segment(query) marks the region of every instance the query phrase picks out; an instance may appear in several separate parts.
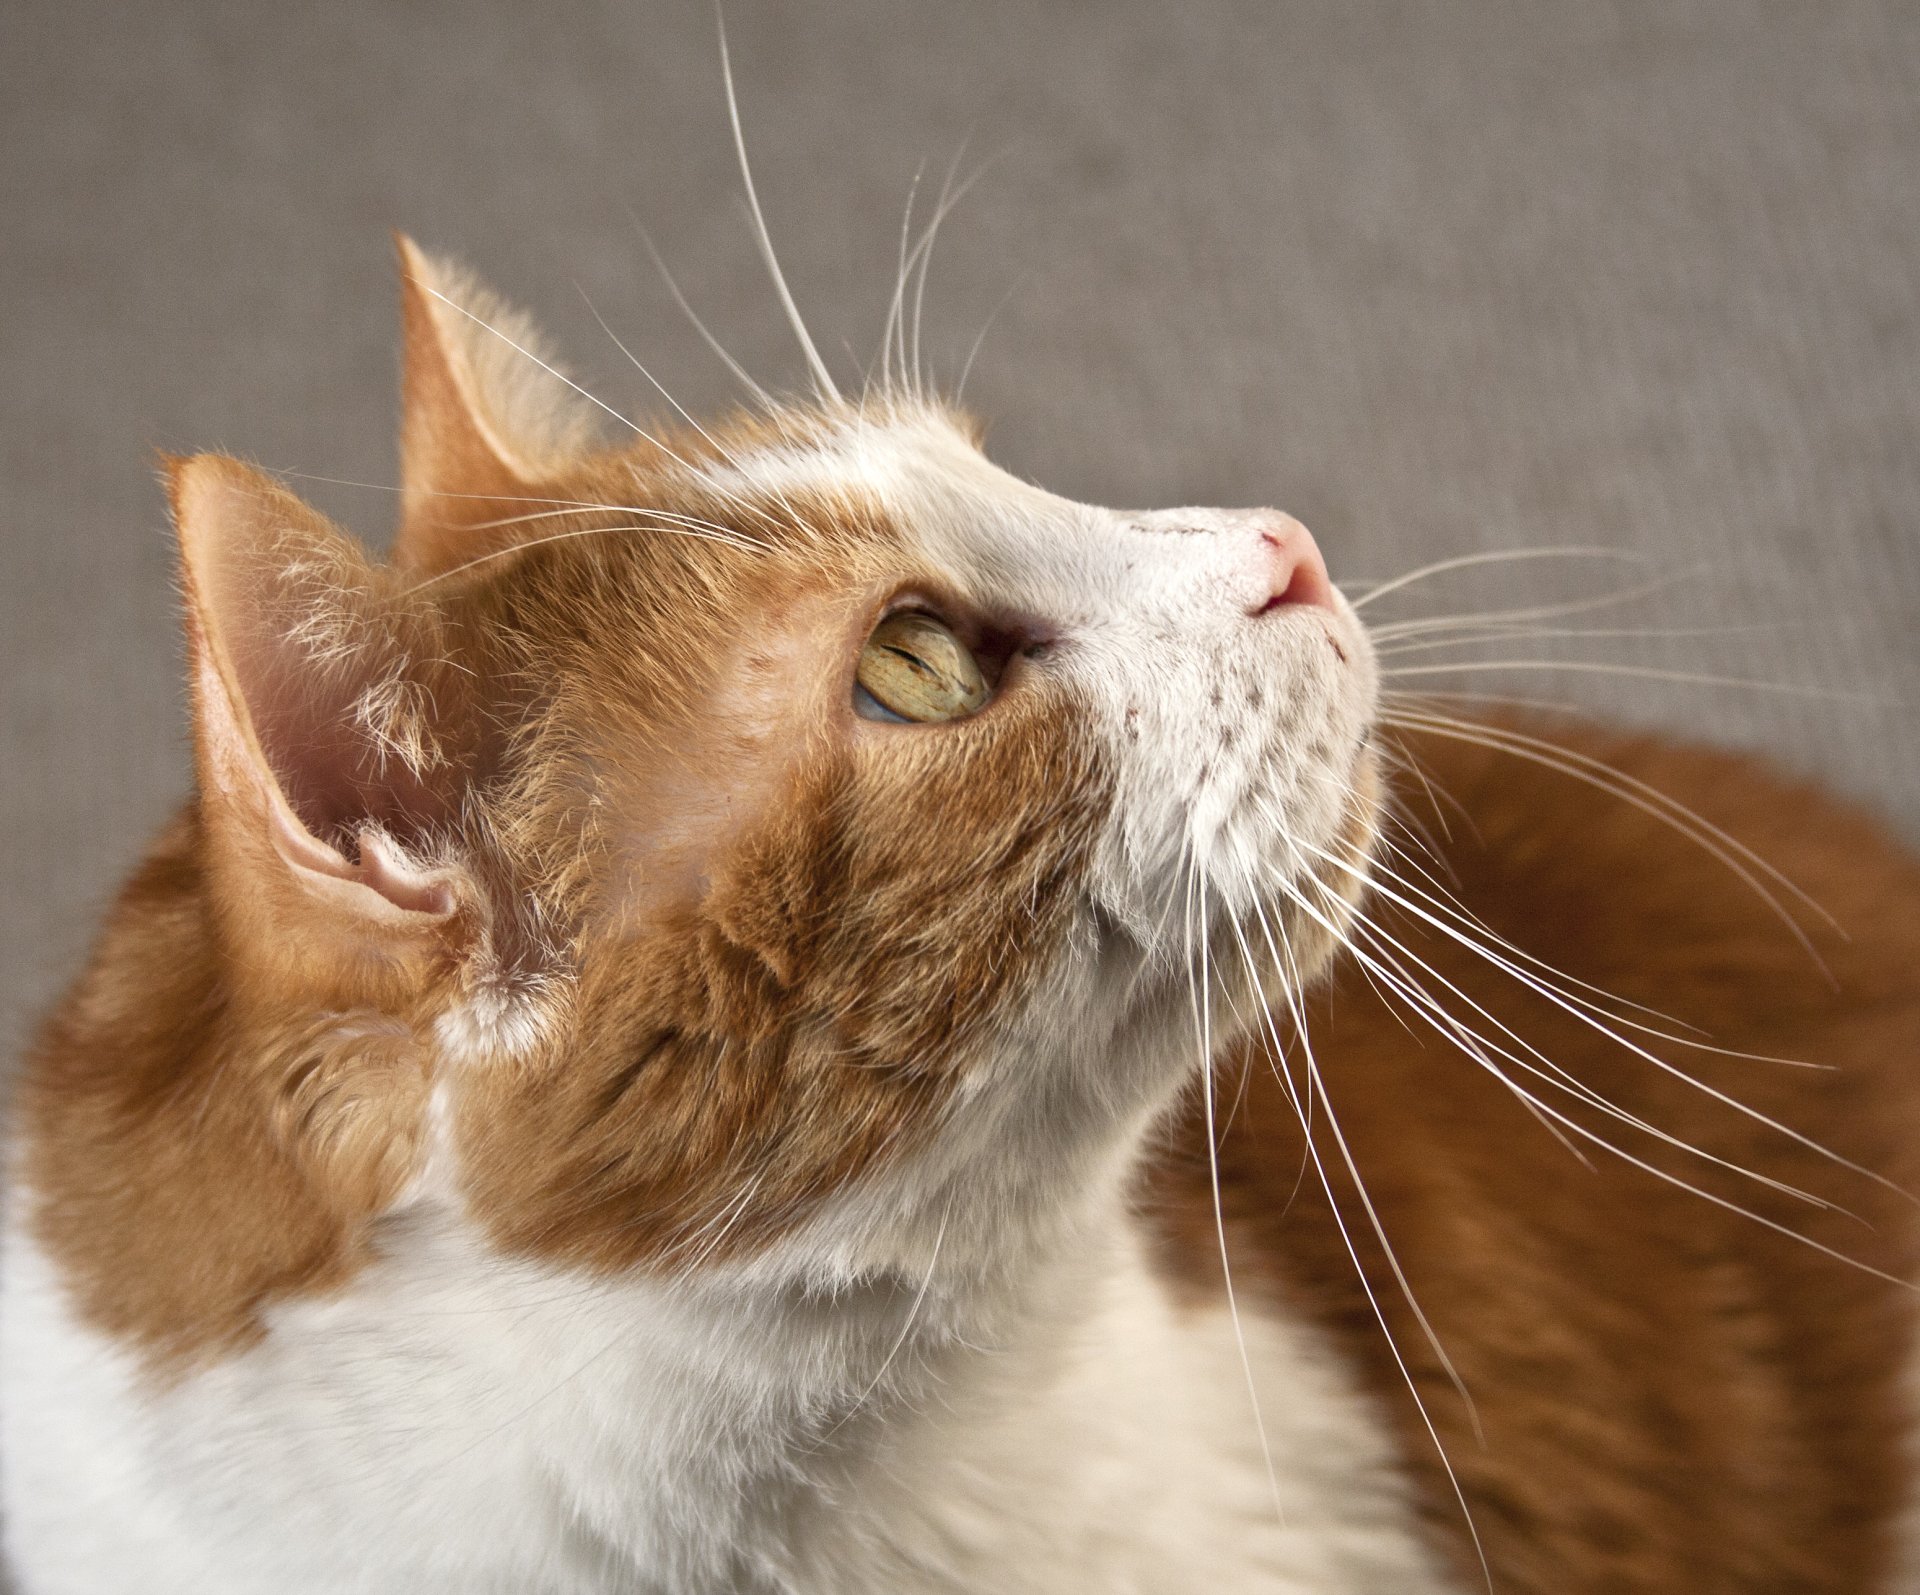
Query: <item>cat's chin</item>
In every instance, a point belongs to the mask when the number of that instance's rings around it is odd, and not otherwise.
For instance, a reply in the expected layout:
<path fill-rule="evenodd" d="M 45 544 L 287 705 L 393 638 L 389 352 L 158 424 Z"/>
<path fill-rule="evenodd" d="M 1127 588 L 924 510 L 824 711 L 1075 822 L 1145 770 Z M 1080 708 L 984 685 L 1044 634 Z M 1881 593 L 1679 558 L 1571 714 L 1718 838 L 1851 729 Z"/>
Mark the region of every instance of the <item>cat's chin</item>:
<path fill-rule="evenodd" d="M 1278 947 L 1267 926 L 1259 922 L 1241 928 L 1249 946 L 1262 949 L 1267 956 L 1258 958 L 1258 995 L 1266 1012 L 1285 1017 L 1304 991 L 1326 976 L 1342 955 L 1354 928 L 1363 915 L 1375 853 L 1380 841 L 1383 794 L 1379 755 L 1369 739 L 1359 744 L 1345 782 L 1350 797 L 1333 835 L 1327 838 L 1296 886 L 1291 900 L 1278 905 Z"/>
<path fill-rule="evenodd" d="M 1383 793 L 1379 756 L 1370 738 L 1358 746 L 1347 781 L 1351 801 L 1327 850 L 1340 862 L 1323 864 L 1314 874 L 1323 892 L 1322 900 L 1333 926 L 1318 974 L 1347 938 L 1362 909 L 1381 832 Z"/>

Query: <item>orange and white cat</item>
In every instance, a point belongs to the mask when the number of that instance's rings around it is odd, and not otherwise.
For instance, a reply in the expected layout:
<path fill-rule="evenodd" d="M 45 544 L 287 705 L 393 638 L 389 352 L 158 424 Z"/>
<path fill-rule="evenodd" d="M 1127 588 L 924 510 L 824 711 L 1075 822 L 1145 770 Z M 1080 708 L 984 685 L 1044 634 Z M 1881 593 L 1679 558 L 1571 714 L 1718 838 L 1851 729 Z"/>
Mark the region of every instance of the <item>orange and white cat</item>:
<path fill-rule="evenodd" d="M 191 656 L 199 790 L 126 887 L 92 959 L 27 1058 L 13 1117 L 0 1330 L 5 1543 L 26 1595 L 587 1592 L 1651 1591 L 1891 1589 L 1911 1481 L 1909 1396 L 1920 1100 L 1920 869 L 1861 820 L 1731 759 L 1557 729 L 1563 773 L 1540 767 L 1536 730 L 1398 712 L 1405 749 L 1470 819 L 1418 860 L 1391 838 L 1376 649 L 1303 527 L 1272 510 L 1109 511 L 1056 498 L 989 465 L 966 421 L 903 385 L 608 442 L 521 319 L 407 244 L 403 524 L 379 563 L 270 477 L 211 455 L 169 464 Z M 1817 964 L 1755 904 L 1739 844 L 1784 863 L 1852 932 Z"/>

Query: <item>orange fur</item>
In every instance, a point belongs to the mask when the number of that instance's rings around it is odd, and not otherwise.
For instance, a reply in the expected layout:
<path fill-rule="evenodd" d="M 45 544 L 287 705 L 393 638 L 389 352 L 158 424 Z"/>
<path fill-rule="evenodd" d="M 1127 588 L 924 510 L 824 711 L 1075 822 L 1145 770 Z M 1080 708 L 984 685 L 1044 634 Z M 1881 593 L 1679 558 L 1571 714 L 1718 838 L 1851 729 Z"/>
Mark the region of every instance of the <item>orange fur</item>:
<path fill-rule="evenodd" d="M 1582 1143 L 1588 1169 L 1503 1087 L 1346 967 L 1313 1007 L 1310 1032 L 1333 1110 L 1409 1285 L 1472 1399 L 1471 1412 L 1452 1386 L 1389 1270 L 1318 1105 L 1315 1143 L 1345 1223 L 1455 1472 L 1500 1592 L 1866 1591 L 1890 1569 L 1893 1524 L 1907 1497 L 1914 1291 L 1812 1250 Z M 1847 937 L 1818 939 L 1831 982 L 1746 886 L 1697 846 L 1614 798 L 1501 754 L 1426 735 L 1408 745 L 1427 778 L 1459 804 L 1431 829 L 1438 876 L 1494 931 L 1574 976 L 1691 1025 L 1718 1046 L 1815 1062 L 1813 1070 L 1650 1043 L 1680 1067 L 1909 1190 L 1920 1189 L 1920 866 L 1863 818 L 1744 760 L 1555 725 L 1548 734 L 1687 803 L 1777 865 L 1836 916 Z M 1901 1281 L 1920 1278 L 1920 1212 L 1912 1202 L 1664 1075 L 1377 897 L 1372 911 L 1434 969 L 1576 1077 L 1665 1132 L 1840 1206 L 1819 1210 L 1577 1108 L 1571 1115 L 1648 1162 Z M 1303 1082 L 1303 1062 L 1253 1046 L 1224 1075 L 1223 1098 L 1237 1101 L 1219 1156 L 1231 1251 L 1243 1293 L 1265 1293 L 1325 1323 L 1395 1415 L 1434 1530 L 1452 1544 L 1464 1586 L 1481 1581 L 1461 1510 L 1364 1295 L 1275 1068 Z M 1219 1290 L 1204 1126 L 1196 1110 L 1151 1188 L 1173 1270 L 1204 1300 Z"/>
<path fill-rule="evenodd" d="M 763 493 L 683 468 L 823 431 L 806 411 L 583 451 L 578 429 L 527 430 L 474 377 L 488 355 L 430 284 L 441 270 L 402 240 L 408 344 L 404 515 L 392 562 L 379 564 L 279 485 L 233 460 L 171 465 L 194 686 L 198 792 L 121 896 L 88 969 L 40 1034 L 19 1090 L 22 1166 L 36 1233 L 89 1320 L 167 1374 L 250 1343 L 274 1302 L 336 1289 L 377 1252 L 382 1221 L 444 1157 L 469 1214 L 502 1253 L 597 1272 L 683 1269 L 764 1246 L 936 1132 L 969 1052 L 1044 975 L 1086 874 L 1113 783 L 1072 705 L 1036 680 L 959 728 L 854 726 L 847 712 L 858 649 L 890 599 L 941 587 L 882 503 L 855 483 Z M 1390 882 L 1366 909 L 1479 1012 L 1651 1125 L 1725 1161 L 1708 1163 L 1557 1094 L 1568 1116 L 1654 1165 L 1888 1276 L 1850 1266 L 1597 1151 L 1586 1168 L 1507 1092 L 1346 967 L 1313 1001 L 1310 1035 L 1325 1087 L 1307 1140 L 1288 1095 L 1308 1090 L 1303 1058 L 1247 1043 L 1227 1071 L 1219 1198 L 1248 1295 L 1319 1320 L 1393 1415 L 1431 1527 L 1479 1578 L 1440 1457 L 1453 1466 L 1500 1591 L 1859 1590 L 1886 1567 L 1908 1478 L 1906 1390 L 1920 1234 L 1914 1203 L 1672 1079 L 1393 906 Z M 1473 823 L 1437 843 L 1438 872 L 1490 929 L 1616 998 L 1671 1014 L 1720 1046 L 1807 1058 L 1816 1072 L 1650 1041 L 1666 1057 L 1896 1184 L 1920 1184 L 1911 1128 L 1920 1121 L 1920 867 L 1859 818 L 1739 761 L 1563 728 L 1554 734 L 1692 805 L 1798 879 L 1846 925 L 1829 984 L 1727 870 L 1635 809 L 1488 751 L 1426 736 L 1411 751 Z M 1209 1159 L 1197 1110 L 1144 1180 L 1168 1272 L 1193 1302 L 1220 1304 Z M 1348 1151 L 1412 1288 L 1476 1405 L 1460 1402 L 1362 1214 Z M 1343 848 L 1356 861 L 1373 843 L 1375 765 L 1361 757 Z M 1807 1189 L 1867 1221 L 1735 1175 L 1728 1163 Z M 1365 1283 L 1410 1365 L 1415 1405 L 1378 1330 Z M 1334 938 L 1304 921 L 1291 927 L 1309 969 Z M 1358 879 L 1329 861 L 1322 884 L 1351 907 Z M 1220 990 L 1245 1007 L 1252 980 L 1225 973 Z"/>
<path fill-rule="evenodd" d="M 172 467 L 197 685 L 200 796 L 125 896 L 87 978 L 50 1023 L 27 1069 L 21 1108 L 46 1242 L 76 1276 L 92 1320 L 172 1361 L 243 1344 L 277 1296 L 336 1284 L 367 1254 L 374 1220 L 424 1168 L 426 1118 L 452 1013 L 465 1051 L 502 1063 L 467 1079 L 450 1126 L 469 1209 L 507 1251 L 607 1269 L 683 1263 L 766 1241 L 934 1124 L 963 1047 L 1049 955 L 1103 795 L 1089 751 L 1040 692 L 983 713 L 965 737 L 848 736 L 845 711 L 858 647 L 891 593 L 928 584 L 877 507 L 850 493 L 784 497 L 783 522 L 671 472 L 675 457 L 758 441 L 752 432 L 589 456 L 552 480 L 482 479 L 573 508 L 457 559 L 411 505 L 392 566 L 379 566 L 279 486 L 236 462 L 201 459 Z M 409 432 L 410 470 L 436 482 L 473 469 L 477 434 L 444 417 Z M 535 1040 L 490 1040 L 484 1015 L 503 997 L 533 993 L 546 1023 Z M 305 793 L 280 744 L 325 744 L 347 793 Z M 128 1123 L 138 1128 L 104 1188 L 89 1174 Z M 394 886 L 381 858 L 405 849 L 421 884 Z M 137 1008 L 143 1042 L 131 1067 L 121 1031 Z M 200 1228 L 188 1216 L 217 1197 L 226 1219 Z M 690 522 L 728 530 L 732 541 L 672 533 Z M 934 833 L 901 822 L 928 812 L 943 817 Z M 725 1217 L 750 1176 L 756 1202 Z"/>

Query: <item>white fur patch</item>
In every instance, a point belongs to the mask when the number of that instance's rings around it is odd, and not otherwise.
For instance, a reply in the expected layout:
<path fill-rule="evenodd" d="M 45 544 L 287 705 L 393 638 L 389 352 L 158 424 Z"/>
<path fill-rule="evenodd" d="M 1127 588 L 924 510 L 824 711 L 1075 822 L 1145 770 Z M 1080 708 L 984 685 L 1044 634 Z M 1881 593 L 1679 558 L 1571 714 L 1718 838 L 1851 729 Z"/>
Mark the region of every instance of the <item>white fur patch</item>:
<path fill-rule="evenodd" d="M 1201 893 L 1212 912 L 1244 920 L 1272 907 L 1333 843 L 1356 808 L 1347 780 L 1376 708 L 1378 677 L 1371 644 L 1350 608 L 1335 594 L 1335 610 L 1300 604 L 1254 620 L 1272 580 L 1263 533 L 1291 521 L 1275 512 L 1200 508 L 1128 513 L 1079 504 L 1044 492 L 997 469 L 951 428 L 931 418 L 884 433 L 855 434 L 868 479 L 956 586 L 986 604 L 1041 617 L 1058 636 L 1045 670 L 1092 715 L 1118 786 L 1096 886 L 1102 909 L 1146 939 L 1181 936 L 1188 892 Z"/>
<path fill-rule="evenodd" d="M 423 1215 L 393 1224 L 387 1258 L 339 1296 L 278 1307 L 266 1342 L 163 1390 L 145 1384 L 129 1358 L 68 1317 L 50 1267 L 18 1229 L 8 1237 L 4 1299 L 5 1525 L 26 1595 L 138 1590 L 156 1595 L 391 1595 L 598 1595 L 637 1590 L 903 1595 L 918 1591 L 1273 1591 L 1401 1595 L 1449 1588 L 1414 1531 L 1384 1430 L 1316 1337 L 1275 1315 L 1246 1326 L 1278 1477 L 1269 1487 L 1231 1327 L 1220 1314 L 1176 1312 L 1124 1239 L 1108 1239 L 992 1301 L 936 1301 L 904 1282 L 846 1300 L 770 1299 L 753 1283 L 716 1278 L 685 1286 L 595 1284 L 488 1258 L 458 1226 Z"/>

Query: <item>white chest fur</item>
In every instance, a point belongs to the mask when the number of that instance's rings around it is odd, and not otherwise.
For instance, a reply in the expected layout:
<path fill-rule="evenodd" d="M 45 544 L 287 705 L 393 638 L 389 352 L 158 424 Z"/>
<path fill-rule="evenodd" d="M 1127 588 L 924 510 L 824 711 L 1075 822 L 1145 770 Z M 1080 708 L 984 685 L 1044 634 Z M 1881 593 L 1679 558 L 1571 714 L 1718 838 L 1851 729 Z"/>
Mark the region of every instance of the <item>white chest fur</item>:
<path fill-rule="evenodd" d="M 425 1218 L 397 1227 L 390 1257 L 338 1296 L 280 1307 L 262 1344 L 160 1391 L 142 1382 L 129 1356 L 71 1319 L 50 1265 L 17 1228 L 8 1238 L 0 1306 L 8 1546 L 27 1595 L 435 1592 L 585 1595 L 616 1591 L 962 1592 L 1425 1591 L 1447 1587 L 1415 1532 L 1385 1434 L 1323 1346 L 1302 1326 L 1268 1314 L 1245 1325 L 1274 1472 L 1269 1478 L 1233 1328 L 1223 1314 L 1175 1309 L 1118 1223 L 1102 1262 L 1059 1269 L 1014 1310 L 971 1314 L 900 1288 L 863 1301 L 584 1282 L 487 1258 L 455 1225 Z"/>

